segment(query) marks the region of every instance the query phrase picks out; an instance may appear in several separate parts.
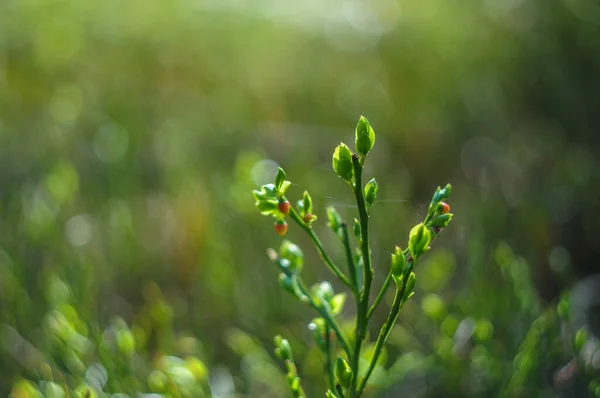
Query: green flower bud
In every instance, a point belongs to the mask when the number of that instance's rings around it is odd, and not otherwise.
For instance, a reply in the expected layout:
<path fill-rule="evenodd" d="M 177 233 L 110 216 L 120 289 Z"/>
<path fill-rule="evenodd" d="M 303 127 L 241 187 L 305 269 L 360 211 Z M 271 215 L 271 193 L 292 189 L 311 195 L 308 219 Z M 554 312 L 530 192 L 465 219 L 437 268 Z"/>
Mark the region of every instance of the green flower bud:
<path fill-rule="evenodd" d="M 149 374 L 147 378 L 147 382 L 148 386 L 152 392 L 159 393 L 164 392 L 168 382 L 168 378 L 162 371 L 154 370 Z"/>
<path fill-rule="evenodd" d="M 354 220 L 353 229 L 354 236 L 355 236 L 358 242 L 361 242 L 362 238 L 360 222 L 359 220 L 355 218 Z"/>
<path fill-rule="evenodd" d="M 64 388 L 58 384 L 54 382 L 46 382 L 44 386 L 44 396 L 48 398 L 62 398 L 66 397 L 66 394 Z"/>
<path fill-rule="evenodd" d="M 346 360 L 338 355 L 334 367 L 334 372 L 337 383 L 345 389 L 349 387 L 353 378 L 353 372 L 350 366 Z"/>
<path fill-rule="evenodd" d="M 208 371 L 206 365 L 199 359 L 192 356 L 185 359 L 185 367 L 192 372 L 197 382 L 206 382 L 208 379 Z"/>
<path fill-rule="evenodd" d="M 378 189 L 378 185 L 374 177 L 373 179 L 369 180 L 364 189 L 364 195 L 367 206 L 369 208 L 373 205 L 376 199 L 376 197 Z"/>
<path fill-rule="evenodd" d="M 369 122 L 364 116 L 361 116 L 358 122 L 355 133 L 355 147 L 358 153 L 364 157 L 370 152 L 374 145 L 375 141 L 375 135 L 374 131 Z"/>
<path fill-rule="evenodd" d="M 286 259 L 290 262 L 289 267 L 290 272 L 295 273 L 300 273 L 303 267 L 303 262 L 304 258 L 302 250 L 295 244 L 288 240 L 284 240 L 280 248 L 279 254 L 282 259 Z"/>
<path fill-rule="evenodd" d="M 446 199 L 451 195 L 452 189 L 451 184 L 447 184 L 444 188 L 438 187 L 435 192 L 432 199 L 432 204 L 435 210 L 437 208 L 437 204 L 441 201 Z"/>
<path fill-rule="evenodd" d="M 281 335 L 277 335 L 274 339 L 275 346 L 276 346 L 275 350 L 275 354 L 279 359 L 284 360 L 288 360 L 293 362 L 293 359 L 291 347 L 287 339 L 284 339 Z"/>
<path fill-rule="evenodd" d="M 406 259 L 400 247 L 396 246 L 394 254 L 392 254 L 391 259 L 391 269 L 392 275 L 397 285 L 401 282 L 402 278 L 406 265 Z"/>
<path fill-rule="evenodd" d="M 135 340 L 133 335 L 131 331 L 127 328 L 116 331 L 116 338 L 117 346 L 120 352 L 126 356 L 130 356 L 134 353 L 135 349 Z"/>
<path fill-rule="evenodd" d="M 352 152 L 344 143 L 340 143 L 336 148 L 333 155 L 332 164 L 333 168 L 337 175 L 347 182 L 351 182 L 353 180 L 354 174 L 352 159 Z"/>
<path fill-rule="evenodd" d="M 84 383 L 77 388 L 74 393 L 74 397 L 79 398 L 97 398 L 98 396 L 95 390 L 93 389 L 88 385 Z"/>
<path fill-rule="evenodd" d="M 321 350 L 325 349 L 325 340 L 326 324 L 324 318 L 315 318 L 309 323 L 308 327 L 312 334 L 315 342 Z"/>
<path fill-rule="evenodd" d="M 335 293 L 332 286 L 329 282 L 326 281 L 319 283 L 312 286 L 312 290 L 314 295 L 320 300 L 324 301 L 328 304 L 333 299 Z"/>
<path fill-rule="evenodd" d="M 303 206 L 304 215 L 308 213 L 312 213 L 313 211 L 313 204 L 312 199 L 308 192 L 304 191 L 302 200 Z"/>
<path fill-rule="evenodd" d="M 343 233 L 341 228 L 343 223 L 343 220 L 341 216 L 334 207 L 326 207 L 326 211 L 328 222 L 328 226 L 338 237 L 343 238 Z"/>
<path fill-rule="evenodd" d="M 326 398 L 338 398 L 337 395 L 336 395 L 330 390 L 329 389 L 326 393 Z"/>
<path fill-rule="evenodd" d="M 423 223 L 419 223 L 411 229 L 409 236 L 409 249 L 414 259 L 418 258 L 421 254 L 427 250 L 431 241 L 431 233 L 427 227 Z"/>
<path fill-rule="evenodd" d="M 331 312 L 334 316 L 342 312 L 347 297 L 346 293 L 339 293 L 331 298 L 328 303 L 331 309 Z"/>
<path fill-rule="evenodd" d="M 416 276 L 414 272 L 411 272 L 407 279 L 406 284 L 405 290 L 403 296 L 403 302 L 404 302 L 410 298 L 414 293 L 414 288 L 416 280 Z"/>

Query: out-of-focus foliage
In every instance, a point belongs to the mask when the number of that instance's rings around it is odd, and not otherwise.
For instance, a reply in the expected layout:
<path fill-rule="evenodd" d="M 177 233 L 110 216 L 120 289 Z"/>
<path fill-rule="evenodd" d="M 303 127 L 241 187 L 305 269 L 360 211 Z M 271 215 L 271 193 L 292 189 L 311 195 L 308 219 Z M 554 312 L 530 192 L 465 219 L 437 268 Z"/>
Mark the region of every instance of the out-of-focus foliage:
<path fill-rule="evenodd" d="M 545 315 L 545 303 L 578 278 L 595 271 L 598 245 L 600 90 L 600 5 L 594 0 L 341 1 L 129 0 L 3 0 L 0 9 L 0 396 L 14 389 L 64 375 L 74 389 L 96 363 L 108 372 L 107 392 L 151 391 L 145 380 L 159 355 L 194 356 L 207 363 L 213 395 L 284 396 L 285 381 L 271 355 L 271 336 L 281 333 L 290 339 L 308 395 L 321 390 L 322 365 L 305 323 L 309 313 L 282 293 L 262 248 L 280 244 L 269 223 L 254 214 L 251 190 L 271 180 L 279 163 L 299 186 L 290 187 L 290 196 L 299 197 L 310 181 L 317 229 L 335 251 L 337 238 L 326 232 L 324 206 L 348 204 L 343 180 L 332 178 L 330 156 L 341 137 L 351 143 L 356 117 L 366 114 L 379 135 L 369 164 L 382 187 L 372 211 L 374 264 L 382 270 L 392 248 L 424 214 L 430 190 L 441 182 L 453 182 L 454 233 L 443 237 L 439 251 L 423 256 L 415 300 L 407 304 L 391 337 L 386 361 L 398 371 L 379 383 L 389 396 L 487 396 L 504 393 L 545 395 L 552 389 L 552 372 L 572 359 L 570 339 L 558 339 L 556 316 Z M 134 364 L 103 358 L 103 330 L 112 331 L 119 316 L 135 338 Z M 315 252 L 306 251 L 304 274 L 317 280 L 326 274 Z M 60 322 L 76 340 L 68 342 L 51 332 L 53 322 Z M 289 236 L 309 248 L 303 234 L 290 228 Z M 385 311 L 376 312 L 373 323 L 382 324 Z M 585 391 L 590 377 L 579 371 Z M 191 351 L 180 345 L 194 341 Z M 343 208 L 348 219 L 354 209 Z"/>

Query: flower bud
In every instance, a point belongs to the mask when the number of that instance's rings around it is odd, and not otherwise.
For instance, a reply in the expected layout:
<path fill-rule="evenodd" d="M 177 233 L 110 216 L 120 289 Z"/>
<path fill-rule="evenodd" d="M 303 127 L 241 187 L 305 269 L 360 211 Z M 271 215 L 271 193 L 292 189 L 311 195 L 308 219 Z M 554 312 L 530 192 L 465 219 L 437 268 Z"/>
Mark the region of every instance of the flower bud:
<path fill-rule="evenodd" d="M 288 340 L 284 339 L 281 335 L 277 335 L 274 339 L 275 346 L 276 346 L 275 350 L 275 354 L 279 359 L 284 360 L 288 360 L 293 362 L 292 350 Z"/>
<path fill-rule="evenodd" d="M 400 247 L 396 246 L 395 252 L 391 257 L 391 269 L 392 275 L 397 285 L 401 281 L 406 265 L 406 259 Z"/>
<path fill-rule="evenodd" d="M 326 207 L 326 211 L 328 222 L 328 227 L 337 235 L 341 238 L 343 237 L 343 233 L 341 228 L 343 223 L 343 220 L 341 216 L 334 207 Z"/>
<path fill-rule="evenodd" d="M 156 393 L 160 393 L 164 391 L 167 385 L 168 381 L 168 377 L 162 372 L 158 370 L 154 370 L 148 375 L 147 380 L 147 384 L 151 391 Z"/>
<path fill-rule="evenodd" d="M 336 148 L 333 155 L 332 164 L 333 168 L 337 175 L 347 182 L 351 182 L 354 176 L 354 173 L 352 159 L 352 152 L 344 143 L 340 143 Z"/>
<path fill-rule="evenodd" d="M 284 240 L 281 245 L 279 253 L 280 258 L 289 260 L 289 268 L 290 272 L 297 273 L 301 271 L 303 266 L 303 262 L 304 258 L 302 250 L 295 244 L 288 240 Z"/>
<path fill-rule="evenodd" d="M 437 211 L 441 214 L 446 214 L 450 212 L 450 205 L 443 201 L 438 203 L 438 209 Z"/>
<path fill-rule="evenodd" d="M 346 359 L 342 358 L 343 357 L 338 356 L 335 363 L 334 368 L 334 372 L 337 383 L 344 388 L 348 388 L 350 385 L 353 378 L 353 372 Z"/>
<path fill-rule="evenodd" d="M 364 116 L 361 116 L 358 122 L 355 133 L 355 147 L 358 153 L 364 157 L 370 152 L 374 145 L 375 141 L 375 135 L 374 131 L 369 122 Z"/>
<path fill-rule="evenodd" d="M 423 252 L 427 250 L 431 241 L 431 234 L 429 230 L 423 223 L 419 223 L 411 229 L 409 236 L 409 250 L 414 259 L 418 258 Z"/>
<path fill-rule="evenodd" d="M 280 198 L 278 202 L 277 209 L 278 207 L 279 212 L 283 214 L 283 215 L 287 215 L 289 213 L 291 206 L 290 202 L 287 200 L 283 198 Z"/>
<path fill-rule="evenodd" d="M 276 220 L 276 222 L 274 224 L 274 228 L 277 234 L 281 236 L 283 236 L 287 233 L 288 225 L 286 221 L 281 219 L 280 220 Z"/>
<path fill-rule="evenodd" d="M 373 178 L 369 180 L 364 189 L 364 193 L 365 201 L 367 205 L 369 209 L 374 203 L 375 202 L 378 189 L 378 185 L 375 179 Z"/>
<path fill-rule="evenodd" d="M 414 288 L 416 280 L 416 276 L 414 272 L 411 272 L 407 279 L 406 284 L 405 290 L 402 298 L 403 302 L 409 299 L 414 293 Z"/>

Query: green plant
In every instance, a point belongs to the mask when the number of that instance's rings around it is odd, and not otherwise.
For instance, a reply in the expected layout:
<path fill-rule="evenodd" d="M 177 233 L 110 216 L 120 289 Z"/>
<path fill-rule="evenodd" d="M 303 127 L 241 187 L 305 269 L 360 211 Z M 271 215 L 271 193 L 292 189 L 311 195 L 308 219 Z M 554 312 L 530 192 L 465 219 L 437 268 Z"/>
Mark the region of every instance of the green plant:
<path fill-rule="evenodd" d="M 280 269 L 279 281 L 282 287 L 298 299 L 313 308 L 320 316 L 308 325 L 324 357 L 329 388 L 327 397 L 358 398 L 365 392 L 373 372 L 382 356 L 384 345 L 394 325 L 402 306 L 413 294 L 416 278 L 414 267 L 420 256 L 430 249 L 431 244 L 452 219 L 449 205 L 443 201 L 451 195 L 451 186 L 438 187 L 433 196 L 425 219 L 411 229 L 406 249 L 395 247 L 385 281 L 373 302 L 371 296 L 374 274 L 371 258 L 369 217 L 376 200 L 379 187 L 374 177 L 363 186 L 363 172 L 365 161 L 375 142 L 375 133 L 367 119 L 361 116 L 356 128 L 355 153 L 342 142 L 334 151 L 332 163 L 335 173 L 346 182 L 354 194 L 359 214 L 351 229 L 356 242 L 354 249 L 347 224 L 333 206 L 326 209 L 328 226 L 337 236 L 344 246 L 347 265 L 347 273 L 336 265 L 323 246 L 312 226 L 317 219 L 313 211 L 313 203 L 309 193 L 305 192 L 295 208 L 283 204 L 289 203 L 285 195 L 291 184 L 282 168 L 278 169 L 274 182 L 254 191 L 255 205 L 262 215 L 274 217 L 277 234 L 284 235 L 287 231 L 287 217 L 308 234 L 325 264 L 331 271 L 349 290 L 355 302 L 357 315 L 353 335 L 348 336 L 343 332 L 338 319 L 347 298 L 346 293 L 336 293 L 330 283 L 326 281 L 308 287 L 301 276 L 304 260 L 303 251 L 294 243 L 284 240 L 278 252 L 272 249 L 268 249 L 268 256 Z M 368 339 L 367 330 L 373 313 L 380 303 L 393 280 L 395 287 L 394 300 L 386 321 L 382 326 L 374 346 L 370 353 L 362 352 Z M 304 397 L 289 341 L 278 335 L 275 339 L 277 356 L 285 362 L 290 388 L 294 397 Z"/>

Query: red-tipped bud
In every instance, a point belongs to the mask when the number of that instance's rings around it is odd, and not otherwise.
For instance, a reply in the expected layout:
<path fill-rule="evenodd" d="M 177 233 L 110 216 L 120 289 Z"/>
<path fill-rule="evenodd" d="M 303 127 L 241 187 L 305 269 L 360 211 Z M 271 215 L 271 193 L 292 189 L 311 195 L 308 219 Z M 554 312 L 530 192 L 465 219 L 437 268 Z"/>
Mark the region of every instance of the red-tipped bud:
<path fill-rule="evenodd" d="M 445 202 L 440 202 L 438 206 L 439 212 L 442 214 L 446 214 L 450 212 L 450 205 Z"/>
<path fill-rule="evenodd" d="M 274 225 L 274 228 L 278 235 L 283 236 L 287 233 L 288 225 L 286 221 L 284 220 L 277 220 Z"/>
<path fill-rule="evenodd" d="M 283 215 L 287 215 L 289 213 L 291 206 L 290 202 L 287 200 L 283 198 L 281 198 L 278 203 L 278 209 Z"/>
<path fill-rule="evenodd" d="M 312 221 L 313 219 L 313 215 L 310 213 L 306 213 L 303 217 L 303 221 L 306 223 L 308 223 Z"/>

